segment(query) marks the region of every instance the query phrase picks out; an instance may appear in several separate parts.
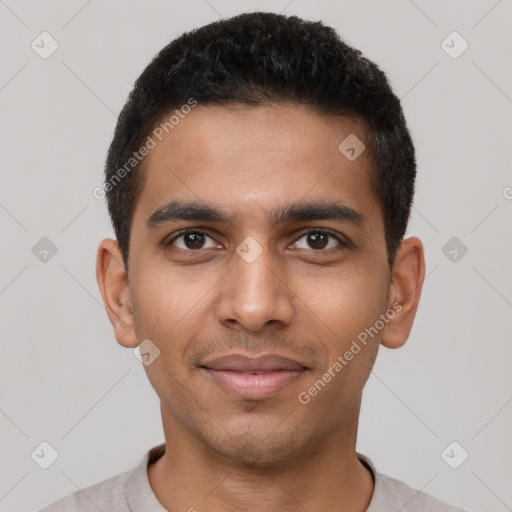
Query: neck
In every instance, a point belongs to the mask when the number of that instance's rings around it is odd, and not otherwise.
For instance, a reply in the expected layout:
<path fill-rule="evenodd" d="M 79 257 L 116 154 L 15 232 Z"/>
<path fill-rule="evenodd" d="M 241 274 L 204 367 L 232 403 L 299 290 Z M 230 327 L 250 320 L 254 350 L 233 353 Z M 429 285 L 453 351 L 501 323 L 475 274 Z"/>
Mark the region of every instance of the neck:
<path fill-rule="evenodd" d="M 327 510 L 349 512 L 365 512 L 371 499 L 374 484 L 371 472 L 359 461 L 355 450 L 359 409 L 359 402 L 355 417 L 331 434 L 312 444 L 293 457 L 283 461 L 268 463 L 251 463 L 226 457 L 215 451 L 174 420 L 172 416 L 162 408 L 166 446 L 165 454 L 147 469 L 149 482 L 157 498 L 166 509 L 172 511 L 186 511 L 233 512 L 241 510 L 248 512 L 258 512 L 263 509 L 268 512 L 318 512 Z"/>

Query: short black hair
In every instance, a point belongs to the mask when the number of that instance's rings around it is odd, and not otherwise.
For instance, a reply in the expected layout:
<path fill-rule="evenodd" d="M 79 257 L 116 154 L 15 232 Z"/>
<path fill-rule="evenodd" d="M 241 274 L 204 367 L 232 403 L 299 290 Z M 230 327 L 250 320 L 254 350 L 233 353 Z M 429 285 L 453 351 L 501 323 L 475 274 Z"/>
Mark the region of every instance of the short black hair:
<path fill-rule="evenodd" d="M 136 203 L 144 185 L 143 146 L 149 143 L 151 133 L 165 115 L 169 116 L 173 109 L 191 105 L 258 106 L 269 104 L 295 104 L 306 105 L 325 115 L 353 116 L 363 119 L 368 129 L 368 144 L 374 167 L 371 171 L 371 184 L 382 208 L 389 265 L 392 265 L 408 224 L 413 197 L 416 171 L 415 152 L 399 100 L 393 92 L 383 71 L 359 51 L 345 43 L 333 29 L 320 22 L 306 21 L 298 17 L 264 12 L 246 13 L 218 21 L 182 34 L 162 49 L 149 64 L 137 80 L 120 114 L 106 160 L 104 189 L 113 226 L 127 272 L 131 225 Z"/>

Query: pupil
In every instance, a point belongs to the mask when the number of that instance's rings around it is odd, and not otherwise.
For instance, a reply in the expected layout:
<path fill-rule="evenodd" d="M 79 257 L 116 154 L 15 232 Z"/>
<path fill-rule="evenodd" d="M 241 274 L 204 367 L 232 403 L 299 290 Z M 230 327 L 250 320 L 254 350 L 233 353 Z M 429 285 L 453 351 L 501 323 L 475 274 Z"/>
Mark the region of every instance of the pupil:
<path fill-rule="evenodd" d="M 202 234 L 198 233 L 190 233 L 185 236 L 185 243 L 187 247 L 192 249 L 200 247 L 203 243 L 204 241 L 204 237 Z"/>
<path fill-rule="evenodd" d="M 312 249 L 320 249 L 324 248 L 327 244 L 327 235 L 322 233 L 314 233 L 309 235 L 308 243 L 314 248 Z"/>

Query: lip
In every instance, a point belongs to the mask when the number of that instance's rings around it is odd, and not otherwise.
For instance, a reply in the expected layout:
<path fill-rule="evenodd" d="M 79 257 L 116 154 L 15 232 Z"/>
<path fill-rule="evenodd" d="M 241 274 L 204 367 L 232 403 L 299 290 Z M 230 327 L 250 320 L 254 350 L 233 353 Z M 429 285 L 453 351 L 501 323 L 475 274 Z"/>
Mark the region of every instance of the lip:
<path fill-rule="evenodd" d="M 240 354 L 232 354 L 219 357 L 203 363 L 199 366 L 219 385 L 232 396 L 248 400 L 261 400 L 272 396 L 285 387 L 291 384 L 303 375 L 309 369 L 297 361 L 274 354 L 268 354 L 253 358 Z"/>
<path fill-rule="evenodd" d="M 255 358 L 240 353 L 236 354 L 230 354 L 211 359 L 201 363 L 200 367 L 205 367 L 214 370 L 221 370 L 247 372 L 263 372 L 283 370 L 293 371 L 304 370 L 306 366 L 295 360 L 275 354 L 265 354 Z"/>

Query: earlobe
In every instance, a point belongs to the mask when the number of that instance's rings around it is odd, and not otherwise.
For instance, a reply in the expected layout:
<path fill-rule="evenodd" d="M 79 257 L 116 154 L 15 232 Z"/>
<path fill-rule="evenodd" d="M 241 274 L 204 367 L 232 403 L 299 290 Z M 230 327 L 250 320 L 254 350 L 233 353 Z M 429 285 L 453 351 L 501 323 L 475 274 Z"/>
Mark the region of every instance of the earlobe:
<path fill-rule="evenodd" d="M 381 344 L 388 348 L 398 348 L 404 345 L 410 333 L 418 306 L 425 274 L 425 267 L 423 246 L 420 240 L 414 236 L 403 241 L 398 249 L 393 268 L 388 303 L 388 311 L 394 310 L 394 314 L 383 330 Z M 399 309 L 396 304 L 400 305 Z"/>
<path fill-rule="evenodd" d="M 108 317 L 114 328 L 115 335 L 119 344 L 123 346 L 132 348 L 138 345 L 134 327 L 133 313 L 131 296 L 124 264 L 120 250 L 116 241 L 111 239 L 105 239 L 100 243 L 97 255 L 96 276 Z"/>

